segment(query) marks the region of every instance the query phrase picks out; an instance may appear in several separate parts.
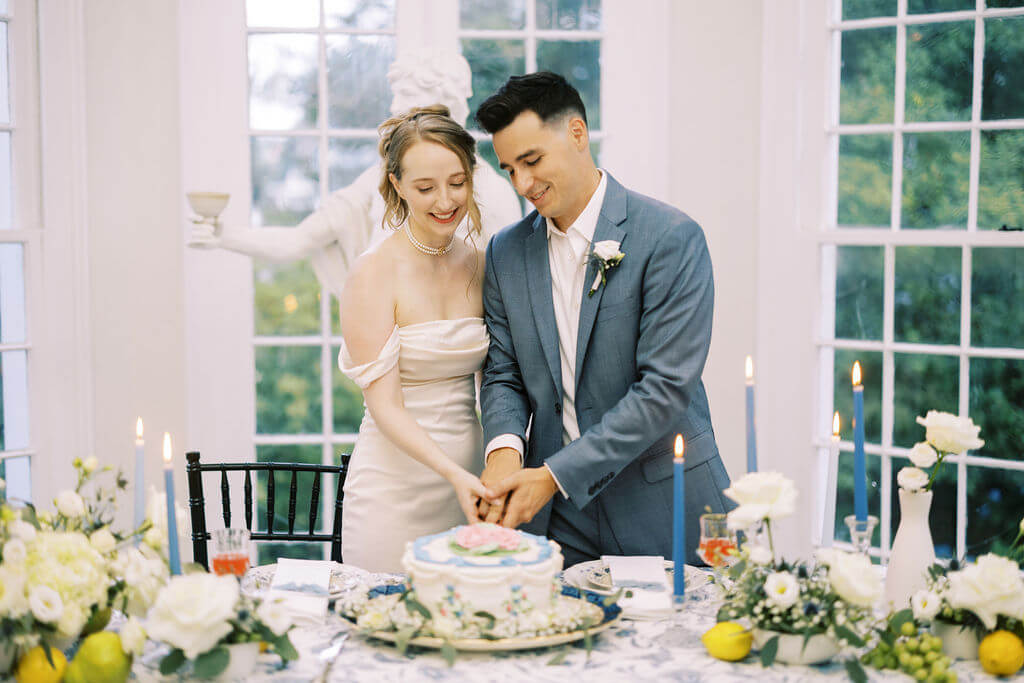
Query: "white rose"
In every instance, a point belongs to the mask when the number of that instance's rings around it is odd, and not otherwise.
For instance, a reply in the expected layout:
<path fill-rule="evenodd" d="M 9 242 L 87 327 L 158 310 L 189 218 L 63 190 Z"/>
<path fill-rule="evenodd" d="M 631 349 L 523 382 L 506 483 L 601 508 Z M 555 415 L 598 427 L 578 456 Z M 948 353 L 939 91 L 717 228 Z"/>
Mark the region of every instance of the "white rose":
<path fill-rule="evenodd" d="M 230 621 L 237 616 L 237 605 L 239 598 L 238 582 L 232 575 L 220 576 L 203 573 L 195 573 L 172 578 L 159 594 L 146 619 L 146 628 L 150 637 L 182 650 L 188 659 L 192 659 L 214 647 L 234 629 Z"/>
<path fill-rule="evenodd" d="M 386 629 L 391 626 L 391 621 L 388 613 L 382 610 L 372 608 L 361 614 L 357 619 L 357 626 L 362 629 L 370 631 L 377 631 Z"/>
<path fill-rule="evenodd" d="M 945 598 L 953 608 L 965 609 L 975 614 L 989 630 L 995 629 L 998 615 L 1004 615 L 1019 620 L 1024 619 L 1024 581 L 1021 577 L 1017 563 L 1012 560 L 989 553 L 979 557 L 976 563 L 948 575 L 949 585 Z"/>
<path fill-rule="evenodd" d="M 94 456 L 89 456 L 84 460 L 83 465 L 83 469 L 86 473 L 90 473 L 96 470 L 98 466 L 98 459 Z"/>
<path fill-rule="evenodd" d="M 73 637 L 78 637 L 88 620 L 89 612 L 78 605 L 66 603 L 57 625 L 58 632 L 66 636 Z"/>
<path fill-rule="evenodd" d="M 85 505 L 83 500 L 79 494 L 71 490 L 65 490 L 60 493 L 55 500 L 57 510 L 63 515 L 68 518 L 79 517 L 85 513 Z"/>
<path fill-rule="evenodd" d="M 936 451 L 926 442 L 917 442 L 909 452 L 909 458 L 917 468 L 923 468 L 930 467 L 936 463 L 938 457 Z"/>
<path fill-rule="evenodd" d="M 931 621 L 939 611 L 941 607 L 941 601 L 939 597 L 935 592 L 925 589 L 921 589 L 914 593 L 910 600 L 914 618 L 921 621 Z"/>
<path fill-rule="evenodd" d="M 970 418 L 963 418 L 949 413 L 937 411 L 929 411 L 925 417 L 917 417 L 915 421 L 926 427 L 926 440 L 936 449 L 947 453 L 960 454 L 970 450 L 976 450 L 982 447 L 985 442 L 978 438 L 980 427 L 974 424 Z"/>
<path fill-rule="evenodd" d="M 727 513 L 727 525 L 730 530 L 744 530 L 749 529 L 764 520 L 770 512 L 769 506 L 760 504 L 748 504 L 739 506 Z"/>
<path fill-rule="evenodd" d="M 835 551 L 829 561 L 828 577 L 833 589 L 842 600 L 861 607 L 872 607 L 882 596 L 882 582 L 869 558 L 859 554 Z"/>
<path fill-rule="evenodd" d="M 62 599 L 55 589 L 43 585 L 33 587 L 28 597 L 29 605 L 34 617 L 39 621 L 45 623 L 54 623 L 60 619 L 64 611 Z"/>
<path fill-rule="evenodd" d="M 25 576 L 20 572 L 0 564 L 0 618 L 8 617 L 19 618 L 29 610 L 29 605 L 25 595 Z"/>
<path fill-rule="evenodd" d="M 36 528 L 31 524 L 20 519 L 10 522 L 8 529 L 11 537 L 21 539 L 27 543 L 35 539 L 37 532 Z"/>
<path fill-rule="evenodd" d="M 24 562 L 27 554 L 27 549 L 24 541 L 19 538 L 13 538 L 5 544 L 3 548 L 2 557 L 4 562 L 11 566 L 20 565 Z"/>
<path fill-rule="evenodd" d="M 764 506 L 765 510 L 762 519 L 778 519 L 794 513 L 797 496 L 797 490 L 793 482 L 778 472 L 750 472 L 722 492 L 740 505 Z M 754 512 L 759 508 L 753 508 Z"/>
<path fill-rule="evenodd" d="M 620 242 L 612 240 L 605 240 L 594 243 L 593 252 L 595 256 L 604 261 L 614 260 L 620 256 Z"/>
<path fill-rule="evenodd" d="M 454 638 L 460 627 L 459 621 L 453 617 L 437 615 L 432 620 L 429 626 L 434 635 L 441 638 L 449 639 Z"/>
<path fill-rule="evenodd" d="M 276 598 L 263 601 L 256 610 L 256 617 L 272 632 L 276 635 L 280 636 L 287 632 L 292 623 L 290 615 L 286 609 L 282 598 Z"/>
<path fill-rule="evenodd" d="M 770 550 L 762 545 L 755 545 L 750 547 L 748 553 L 748 558 L 751 563 L 759 565 L 767 565 L 772 563 L 774 559 Z"/>
<path fill-rule="evenodd" d="M 765 582 L 764 587 L 769 602 L 783 608 L 787 608 L 795 604 L 799 597 L 799 585 L 796 578 L 788 572 L 774 572 L 769 574 Z"/>
<path fill-rule="evenodd" d="M 112 552 L 116 545 L 116 539 L 106 527 L 103 527 L 94 532 L 89 539 L 90 543 L 96 550 L 102 554 L 106 554 Z"/>
<path fill-rule="evenodd" d="M 127 621 L 121 628 L 119 632 L 123 651 L 126 655 L 133 656 L 140 656 L 143 652 L 147 637 L 140 621 L 134 617 L 130 617 Z"/>
<path fill-rule="evenodd" d="M 897 476 L 898 485 L 902 488 L 909 491 L 917 491 L 923 489 L 927 484 L 929 479 L 928 474 L 921 470 L 913 467 L 904 467 L 899 472 Z"/>

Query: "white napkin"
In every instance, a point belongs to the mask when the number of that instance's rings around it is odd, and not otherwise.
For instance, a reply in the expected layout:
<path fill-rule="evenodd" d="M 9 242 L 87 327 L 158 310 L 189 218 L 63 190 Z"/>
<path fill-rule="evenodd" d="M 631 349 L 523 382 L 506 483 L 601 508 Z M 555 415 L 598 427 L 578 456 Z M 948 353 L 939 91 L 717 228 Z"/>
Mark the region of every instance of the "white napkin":
<path fill-rule="evenodd" d="M 601 556 L 608 569 L 615 589 L 622 588 L 631 592 L 633 597 L 621 597 L 618 604 L 622 607 L 624 618 L 639 620 L 649 620 L 666 618 L 673 614 L 672 593 L 666 577 L 664 559 L 659 556 Z"/>
<path fill-rule="evenodd" d="M 279 558 L 270 589 L 265 599 L 270 600 L 279 600 L 296 622 L 303 621 L 321 621 L 325 618 L 327 610 L 330 579 L 333 562 Z"/>

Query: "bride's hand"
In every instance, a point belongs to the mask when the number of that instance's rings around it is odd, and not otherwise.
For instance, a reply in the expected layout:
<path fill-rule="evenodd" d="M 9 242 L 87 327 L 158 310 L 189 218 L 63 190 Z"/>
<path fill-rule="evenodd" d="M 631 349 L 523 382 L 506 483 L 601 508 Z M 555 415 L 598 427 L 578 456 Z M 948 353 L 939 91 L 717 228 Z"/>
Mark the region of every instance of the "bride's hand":
<path fill-rule="evenodd" d="M 458 502 L 467 519 L 469 524 L 480 522 L 477 505 L 481 498 L 486 499 L 493 498 L 493 492 L 482 484 L 479 478 L 464 470 L 458 469 L 449 480 L 455 491 Z"/>

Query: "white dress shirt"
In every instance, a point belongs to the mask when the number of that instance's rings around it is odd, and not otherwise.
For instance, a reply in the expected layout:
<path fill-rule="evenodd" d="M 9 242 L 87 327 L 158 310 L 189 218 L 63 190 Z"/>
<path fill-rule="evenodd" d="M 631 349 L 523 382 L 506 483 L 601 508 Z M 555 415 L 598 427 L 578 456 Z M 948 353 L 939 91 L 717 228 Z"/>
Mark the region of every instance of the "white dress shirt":
<path fill-rule="evenodd" d="M 563 447 L 581 436 L 575 406 L 575 369 L 580 308 L 584 290 L 588 259 L 597 223 L 607 186 L 607 175 L 600 171 L 601 179 L 587 205 L 571 226 L 561 232 L 550 218 L 546 219 L 553 305 L 559 343 L 560 369 L 562 385 L 562 435 Z M 489 441 L 485 451 L 488 455 L 497 448 L 512 447 L 522 455 L 525 449 L 521 438 L 513 434 L 502 434 Z M 552 473 L 559 490 L 567 497 L 564 489 Z"/>

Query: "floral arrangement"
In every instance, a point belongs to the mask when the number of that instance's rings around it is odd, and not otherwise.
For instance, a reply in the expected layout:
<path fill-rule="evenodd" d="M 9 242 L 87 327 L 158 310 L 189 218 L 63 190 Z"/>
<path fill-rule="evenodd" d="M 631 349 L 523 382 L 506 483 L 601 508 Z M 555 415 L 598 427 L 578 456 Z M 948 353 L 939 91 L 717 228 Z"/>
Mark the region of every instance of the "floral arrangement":
<path fill-rule="evenodd" d="M 159 593 L 144 622 L 148 638 L 167 644 L 172 649 L 161 661 L 159 667 L 162 674 L 168 675 L 180 669 L 188 659 L 192 661 L 194 675 L 201 678 L 211 678 L 220 675 L 230 664 L 228 645 L 252 642 L 264 642 L 285 661 L 297 659 L 298 654 L 291 642 L 288 633 L 292 626 L 291 619 L 281 600 L 257 600 L 241 593 L 237 579 L 231 575 L 220 576 L 201 572 L 172 577 Z"/>
<path fill-rule="evenodd" d="M 25 653 L 41 645 L 51 663 L 50 647 L 65 648 L 82 636 L 104 629 L 113 608 L 121 609 L 134 618 L 143 615 L 168 577 L 167 565 L 159 550 L 159 539 L 151 533 L 158 525 L 149 520 L 130 532 L 119 532 L 113 528 L 118 496 L 127 489 L 127 480 L 108 466 L 100 467 L 96 457 L 72 461 L 77 480 L 74 489 L 62 491 L 54 500 L 54 510 L 39 512 L 30 504 L 5 500 L 0 509 L 0 642 L 7 643 L 12 655 Z M 144 537 L 154 542 L 134 547 L 131 541 Z M 128 621 L 129 641 L 138 623 Z M 110 472 L 113 476 L 113 484 L 99 480 Z"/>
<path fill-rule="evenodd" d="M 901 468 L 897 476 L 898 485 L 906 491 L 930 491 L 945 458 L 950 455 L 961 454 L 969 450 L 975 450 L 984 446 L 984 441 L 978 438 L 981 429 L 968 417 L 963 418 L 949 413 L 931 410 L 923 417 L 917 417 L 916 421 L 927 429 L 925 441 L 916 443 L 909 452 L 909 457 L 914 466 Z M 935 466 L 929 475 L 924 469 Z"/>
<path fill-rule="evenodd" d="M 457 639 L 496 639 L 514 637 L 536 637 L 589 629 L 601 623 L 608 615 L 613 616 L 618 613 L 618 595 L 603 597 L 569 588 L 562 588 L 551 609 L 536 609 L 528 604 L 511 605 L 505 613 L 496 615 L 483 611 L 470 611 L 453 589 L 438 614 L 434 614 L 417 599 L 415 592 L 409 585 L 402 585 L 370 588 L 362 584 L 345 593 L 336 603 L 336 610 L 366 633 L 385 631 L 394 632 L 398 651 L 404 654 L 411 639 L 420 636 L 435 637 L 445 641 L 442 653 L 451 665 L 456 653 L 450 641 Z M 589 651 L 589 632 L 583 639 Z"/>

